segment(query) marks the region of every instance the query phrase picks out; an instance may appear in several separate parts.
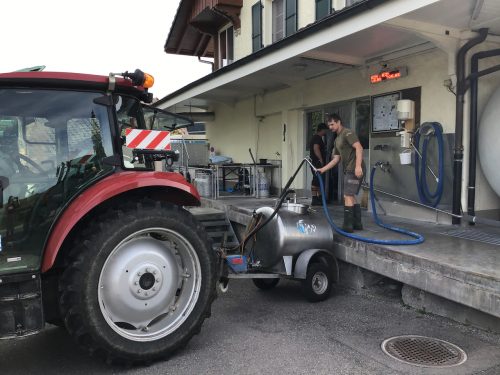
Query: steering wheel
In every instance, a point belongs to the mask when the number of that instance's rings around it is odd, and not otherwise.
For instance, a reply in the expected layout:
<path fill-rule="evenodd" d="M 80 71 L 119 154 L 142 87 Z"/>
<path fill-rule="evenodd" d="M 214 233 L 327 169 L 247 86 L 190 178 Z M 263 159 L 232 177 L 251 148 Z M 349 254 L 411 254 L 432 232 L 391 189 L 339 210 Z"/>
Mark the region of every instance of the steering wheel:
<path fill-rule="evenodd" d="M 38 172 L 42 173 L 46 173 L 46 171 L 37 163 L 28 157 L 22 154 L 18 154 L 20 159 L 21 159 L 25 161 L 29 164 L 33 166 Z"/>

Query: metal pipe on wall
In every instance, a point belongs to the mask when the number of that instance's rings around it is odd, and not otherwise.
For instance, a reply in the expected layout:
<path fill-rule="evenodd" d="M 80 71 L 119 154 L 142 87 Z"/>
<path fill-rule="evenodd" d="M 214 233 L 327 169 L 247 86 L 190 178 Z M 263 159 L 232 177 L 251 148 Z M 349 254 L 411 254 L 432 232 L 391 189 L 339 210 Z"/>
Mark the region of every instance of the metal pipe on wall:
<path fill-rule="evenodd" d="M 465 60 L 467 52 L 476 45 L 481 43 L 486 39 L 488 32 L 488 28 L 481 28 L 478 36 L 470 40 L 459 49 L 456 60 L 457 72 L 456 112 L 455 140 L 454 155 L 453 178 L 452 214 L 457 215 L 461 215 L 461 196 L 462 178 L 463 156 L 463 134 L 464 112 L 464 97 L 466 92 L 465 67 L 466 67 Z M 453 224 L 460 224 L 460 218 L 453 216 L 452 221 Z"/>
<path fill-rule="evenodd" d="M 500 56 L 500 49 L 494 49 L 494 50 L 478 52 L 473 55 L 471 59 L 471 72 L 469 79 L 471 93 L 470 106 L 470 147 L 469 170 L 468 193 L 468 205 L 467 212 L 469 216 L 475 216 L 475 197 L 476 175 L 477 153 L 477 145 L 478 127 L 477 123 L 478 91 L 478 83 L 479 77 L 485 75 L 484 72 L 492 73 L 493 71 L 498 70 L 498 66 L 487 69 L 481 72 L 478 72 L 480 59 L 496 56 Z M 472 225 L 476 222 L 475 221 L 468 222 Z"/>

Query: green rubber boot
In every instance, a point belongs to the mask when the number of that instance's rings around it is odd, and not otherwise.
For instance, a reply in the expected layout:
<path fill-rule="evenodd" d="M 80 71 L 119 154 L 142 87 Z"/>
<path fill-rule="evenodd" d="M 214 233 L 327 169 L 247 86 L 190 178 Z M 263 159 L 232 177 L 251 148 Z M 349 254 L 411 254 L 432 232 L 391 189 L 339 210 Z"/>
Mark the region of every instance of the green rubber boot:
<path fill-rule="evenodd" d="M 343 230 L 348 233 L 352 233 L 354 228 L 353 229 L 354 215 L 354 208 L 352 207 L 344 206 L 344 223 L 342 227 Z"/>
<path fill-rule="evenodd" d="M 353 208 L 354 219 L 353 224 L 353 229 L 356 230 L 363 230 L 363 227 L 361 219 L 361 209 L 360 204 L 355 204 Z"/>

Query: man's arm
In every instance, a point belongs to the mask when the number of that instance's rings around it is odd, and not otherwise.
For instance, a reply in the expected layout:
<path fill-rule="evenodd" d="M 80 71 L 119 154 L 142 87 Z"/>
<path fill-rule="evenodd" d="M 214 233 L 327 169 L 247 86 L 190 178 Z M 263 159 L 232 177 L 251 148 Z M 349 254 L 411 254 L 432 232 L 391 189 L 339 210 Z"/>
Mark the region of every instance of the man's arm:
<path fill-rule="evenodd" d="M 318 169 L 318 171 L 322 174 L 328 170 L 332 168 L 337 165 L 340 160 L 340 155 L 334 155 L 333 159 L 325 166 L 323 167 Z"/>
<path fill-rule="evenodd" d="M 315 144 L 314 143 L 313 148 L 314 153 L 320 162 L 322 167 L 324 165 L 324 161 L 322 156 L 321 149 L 319 144 Z"/>
<path fill-rule="evenodd" d="M 352 146 L 355 150 L 356 154 L 355 165 L 355 174 L 357 178 L 362 178 L 363 174 L 362 168 L 363 152 L 363 148 L 359 141 L 355 142 Z"/>

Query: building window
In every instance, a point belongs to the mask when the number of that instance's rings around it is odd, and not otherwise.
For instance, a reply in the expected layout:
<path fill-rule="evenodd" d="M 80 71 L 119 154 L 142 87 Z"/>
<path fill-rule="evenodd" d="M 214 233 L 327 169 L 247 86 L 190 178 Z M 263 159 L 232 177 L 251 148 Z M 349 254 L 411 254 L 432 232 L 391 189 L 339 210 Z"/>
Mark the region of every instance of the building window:
<path fill-rule="evenodd" d="M 262 42 L 262 6 L 260 1 L 252 6 L 252 51 L 255 52 L 259 50 L 263 47 Z"/>
<path fill-rule="evenodd" d="M 273 43 L 282 39 L 283 37 L 291 35 L 297 31 L 297 0 L 274 0 L 273 3 L 272 15 Z"/>
<path fill-rule="evenodd" d="M 325 17 L 329 15 L 331 12 L 331 0 L 316 0 L 315 3 L 315 9 L 316 21 L 320 20 Z"/>
<path fill-rule="evenodd" d="M 229 26 L 219 32 L 218 36 L 219 60 L 219 67 L 226 66 L 234 61 L 234 26 Z"/>
<path fill-rule="evenodd" d="M 362 0 L 346 0 L 346 5 L 344 6 L 348 7 L 354 5 L 354 4 L 359 2 Z"/>
<path fill-rule="evenodd" d="M 286 36 L 287 36 L 291 35 L 297 31 L 298 18 L 297 15 L 297 0 L 286 0 L 285 26 Z"/>
<path fill-rule="evenodd" d="M 280 40 L 284 38 L 284 0 L 274 0 L 272 4 L 272 41 L 273 43 Z"/>

